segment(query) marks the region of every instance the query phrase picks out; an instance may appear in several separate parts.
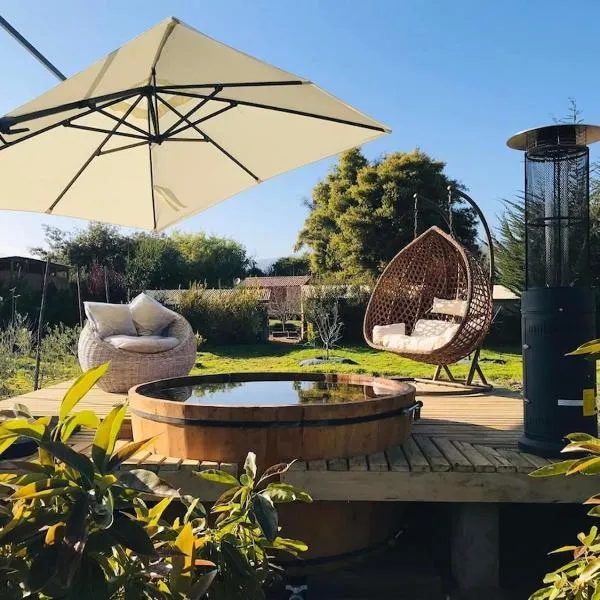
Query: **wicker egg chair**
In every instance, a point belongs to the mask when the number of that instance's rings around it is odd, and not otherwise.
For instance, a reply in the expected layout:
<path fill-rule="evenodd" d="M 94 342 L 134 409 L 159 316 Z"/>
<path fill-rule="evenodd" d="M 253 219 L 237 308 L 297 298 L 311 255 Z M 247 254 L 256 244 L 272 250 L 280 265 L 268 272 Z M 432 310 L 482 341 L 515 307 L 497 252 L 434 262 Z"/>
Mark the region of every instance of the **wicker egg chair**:
<path fill-rule="evenodd" d="M 438 379 L 443 368 L 451 381 L 455 380 L 447 366 L 473 354 L 472 363 L 466 383 L 471 385 L 476 372 L 486 386 L 487 382 L 478 364 L 479 350 L 492 322 L 492 282 L 478 261 L 452 236 L 434 226 L 423 233 L 398 253 L 390 262 L 376 283 L 366 310 L 363 327 L 364 337 L 369 346 L 380 350 L 393 352 L 412 360 L 437 366 L 433 380 Z M 417 321 L 423 319 L 448 321 L 458 324 L 458 328 L 450 340 L 442 346 L 432 350 L 416 351 L 396 350 L 373 342 L 374 326 L 404 323 L 407 335 L 411 333 Z M 431 312 L 434 298 L 466 300 L 466 314 L 462 317 Z"/>

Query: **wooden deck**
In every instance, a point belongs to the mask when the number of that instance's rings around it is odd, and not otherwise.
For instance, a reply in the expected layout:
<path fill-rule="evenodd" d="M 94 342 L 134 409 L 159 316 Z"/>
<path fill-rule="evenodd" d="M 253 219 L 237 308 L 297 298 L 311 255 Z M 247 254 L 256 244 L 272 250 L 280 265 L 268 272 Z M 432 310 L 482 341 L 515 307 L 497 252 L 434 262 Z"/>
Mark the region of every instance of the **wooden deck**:
<path fill-rule="evenodd" d="M 549 462 L 545 459 L 519 452 L 517 446 L 522 427 L 522 401 L 518 394 L 500 389 L 485 395 L 449 396 L 439 395 L 440 388 L 421 383 L 418 387 L 418 395 L 424 404 L 420 420 L 414 423 L 412 435 L 404 444 L 373 455 L 329 460 L 299 461 L 281 478 L 308 490 L 318 500 L 467 502 L 579 502 L 597 491 L 597 482 L 585 477 L 533 479 L 526 474 Z M 155 455 L 145 452 L 130 459 L 124 468 L 145 467 L 156 471 L 172 484 L 207 500 L 215 499 L 221 489 L 194 476 L 191 471 L 206 468 L 216 468 L 218 464 L 208 461 L 193 461 Z M 37 416 L 56 414 L 58 405 L 70 382 L 61 384 L 3 401 L 11 404 L 18 402 L 26 405 Z M 79 409 L 93 409 L 101 416 L 107 413 L 111 406 L 125 400 L 125 395 L 109 394 L 95 388 L 80 402 Z M 91 439 L 84 434 L 77 436 L 77 444 L 91 447 Z M 131 423 L 126 422 L 121 433 L 122 438 L 131 438 Z M 223 464 L 219 467 L 230 472 L 236 472 L 236 465 Z"/>

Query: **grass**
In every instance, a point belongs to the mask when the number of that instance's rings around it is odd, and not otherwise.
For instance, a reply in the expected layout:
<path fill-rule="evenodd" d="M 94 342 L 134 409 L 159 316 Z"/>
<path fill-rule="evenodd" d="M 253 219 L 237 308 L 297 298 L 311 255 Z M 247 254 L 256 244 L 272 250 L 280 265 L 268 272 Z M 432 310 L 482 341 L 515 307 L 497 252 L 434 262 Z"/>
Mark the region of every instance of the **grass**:
<path fill-rule="evenodd" d="M 264 344 L 224 346 L 203 349 L 198 353 L 196 366 L 191 373 L 196 375 L 241 372 L 277 371 L 306 372 L 334 372 L 376 375 L 391 375 L 413 377 L 430 377 L 435 367 L 405 359 L 391 353 L 377 351 L 363 345 L 355 345 L 335 349 L 334 355 L 348 358 L 358 363 L 354 365 L 334 363 L 310 367 L 300 367 L 298 361 L 323 355 L 322 349 L 310 348 L 300 344 L 266 343 Z M 521 388 L 521 356 L 513 352 L 492 350 L 482 350 L 482 368 L 488 379 L 497 385 L 517 389 Z M 18 367 L 15 374 L 8 381 L 9 392 L 0 397 L 10 397 L 29 392 L 33 389 L 33 379 L 34 359 L 27 357 L 18 358 Z M 44 387 L 76 377 L 80 372 L 76 358 L 72 356 L 62 356 L 61 361 L 46 366 L 42 383 Z M 451 370 L 458 377 L 465 377 L 468 371 L 469 363 L 454 365 Z M 485 363 L 485 359 L 500 360 L 505 364 Z"/>
<path fill-rule="evenodd" d="M 198 354 L 197 364 L 192 373 L 197 375 L 239 372 L 274 371 L 311 372 L 334 372 L 415 377 L 429 377 L 433 374 L 434 366 L 414 362 L 391 353 L 377 351 L 363 345 L 348 346 L 336 349 L 334 355 L 348 358 L 359 364 L 354 365 L 338 364 L 323 365 L 311 367 L 299 367 L 298 362 L 303 359 L 321 356 L 322 350 L 299 345 L 271 343 L 243 346 L 227 346 L 202 349 Z M 487 378 L 498 385 L 520 389 L 522 376 L 521 371 L 522 367 L 521 356 L 517 353 L 483 349 L 481 358 L 485 361 L 480 364 Z M 468 362 L 453 366 L 452 371 L 458 377 L 466 377 L 469 366 Z M 504 364 L 490 362 L 486 364 L 485 359 L 504 361 Z"/>

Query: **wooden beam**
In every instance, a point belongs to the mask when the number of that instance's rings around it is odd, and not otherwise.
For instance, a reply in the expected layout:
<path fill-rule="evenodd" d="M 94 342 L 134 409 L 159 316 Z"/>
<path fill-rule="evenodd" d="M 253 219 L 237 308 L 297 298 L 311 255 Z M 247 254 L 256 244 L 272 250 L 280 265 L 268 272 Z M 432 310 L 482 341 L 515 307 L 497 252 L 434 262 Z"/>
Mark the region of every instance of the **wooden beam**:
<path fill-rule="evenodd" d="M 530 503 L 579 503 L 597 492 L 598 483 L 593 478 L 582 476 L 545 478 L 532 478 L 523 473 L 449 472 L 430 472 L 414 473 L 397 471 L 377 472 L 348 471 L 344 472 L 320 471 L 290 472 L 282 474 L 282 480 L 308 491 L 315 500 L 337 501 L 341 500 L 358 501 L 458 502 L 507 502 Z"/>

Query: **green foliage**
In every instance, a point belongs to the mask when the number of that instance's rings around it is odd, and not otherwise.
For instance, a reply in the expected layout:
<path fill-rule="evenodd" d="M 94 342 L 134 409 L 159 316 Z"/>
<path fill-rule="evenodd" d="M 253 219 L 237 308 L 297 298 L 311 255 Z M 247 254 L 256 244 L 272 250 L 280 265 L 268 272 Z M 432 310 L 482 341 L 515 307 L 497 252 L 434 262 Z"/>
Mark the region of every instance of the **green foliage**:
<path fill-rule="evenodd" d="M 100 600 L 258 600 L 264 598 L 263 585 L 273 576 L 268 553 L 276 549 L 295 554 L 307 548 L 302 542 L 280 538 L 275 502 L 312 501 L 305 492 L 271 480 L 288 468 L 288 464 L 275 465 L 258 478 L 254 454 L 248 454 L 244 473 L 239 479 L 216 470 L 196 475 L 231 486 L 216 502 L 209 515 L 196 498 L 183 496 L 151 471 L 140 469 L 119 472 L 119 466 L 134 454 L 151 445 L 152 439 L 130 442 L 116 449 L 117 435 L 125 415 L 125 406 L 116 406 L 102 422 L 89 411 L 74 412 L 80 400 L 109 367 L 103 365 L 82 375 L 64 396 L 56 425 L 50 426 L 50 417 L 33 419 L 18 409 L 0 424 L 0 452 L 4 452 L 20 437 L 30 438 L 38 448 L 36 458 L 12 463 L 13 467 L 0 475 L 0 586 L 5 599 L 74 600 L 84 597 Z M 68 446 L 68 440 L 76 425 L 95 430 L 91 459 Z M 175 509 L 180 515 L 167 519 L 167 509 Z M 149 506 L 147 498 L 161 500 Z"/>
<path fill-rule="evenodd" d="M 186 318 L 194 330 L 200 334 L 202 338 L 212 345 L 233 344 L 249 344 L 258 342 L 263 340 L 268 321 L 266 304 L 260 300 L 259 294 L 256 290 L 248 288 L 237 288 L 226 294 L 214 294 L 200 286 L 193 286 L 178 294 L 175 309 Z"/>
<path fill-rule="evenodd" d="M 418 150 L 407 153 L 398 152 L 390 154 L 370 164 L 357 148 L 343 154 L 330 174 L 313 188 L 310 213 L 299 235 L 296 249 L 306 246 L 310 249 L 311 272 L 315 274 L 338 274 L 345 278 L 376 277 L 393 256 L 414 238 L 414 194 L 439 205 L 443 212 L 447 212 L 447 185 L 457 185 L 443 173 L 445 164 L 432 158 Z M 475 217 L 471 209 L 453 207 L 453 220 L 458 239 L 466 246 L 475 250 Z M 419 228 L 421 232 L 431 225 L 444 225 L 437 211 L 425 208 L 419 212 Z"/>
<path fill-rule="evenodd" d="M 174 289 L 189 286 L 190 282 L 199 281 L 210 287 L 231 287 L 235 278 L 242 277 L 255 266 L 242 245 L 230 239 L 198 233 L 175 233 L 169 236 L 155 234 L 139 233 L 129 235 L 123 234 L 115 227 L 99 223 L 90 223 L 86 229 L 73 232 L 66 232 L 56 228 L 45 226 L 46 248 L 32 248 L 33 253 L 44 258 L 49 255 L 55 260 L 80 268 L 86 298 L 90 297 L 101 299 L 104 293 L 104 267 L 107 267 L 110 283 L 110 301 L 121 301 L 126 299 L 126 289 L 132 293 L 148 289 Z"/>
<path fill-rule="evenodd" d="M 270 267 L 268 275 L 271 276 L 289 276 L 306 275 L 310 273 L 310 258 L 308 254 L 304 254 L 299 256 L 290 256 L 278 258 Z"/>
<path fill-rule="evenodd" d="M 185 264 L 184 278 L 187 283 L 196 281 L 202 282 L 209 287 L 232 287 L 234 279 L 243 277 L 252 265 L 244 247 L 239 243 L 231 239 L 208 235 L 201 233 L 184 233 L 176 232 L 171 236 L 182 257 Z"/>
<path fill-rule="evenodd" d="M 600 600 L 600 537 L 597 526 L 593 526 L 588 533 L 580 533 L 576 536 L 580 544 L 565 546 L 557 549 L 553 553 L 568 553 L 572 556 L 567 563 L 554 571 L 547 574 L 544 579 L 545 586 L 531 595 L 530 600 L 558 599 L 581 600 Z M 576 474 L 591 475 L 600 475 L 600 439 L 585 433 L 574 433 L 567 436 L 569 442 L 563 450 L 565 454 L 576 453 L 580 457 L 548 465 L 530 473 L 534 477 L 544 477 L 564 475 L 571 476 Z M 584 504 L 592 506 L 587 515 L 600 518 L 600 494 L 591 497 Z M 582 452 L 586 455 L 581 457 Z"/>
<path fill-rule="evenodd" d="M 504 200 L 504 212 L 499 218 L 499 224 L 494 238 L 495 262 L 498 278 L 498 282 L 519 295 L 525 289 L 525 213 L 523 199 L 512 200 Z"/>

